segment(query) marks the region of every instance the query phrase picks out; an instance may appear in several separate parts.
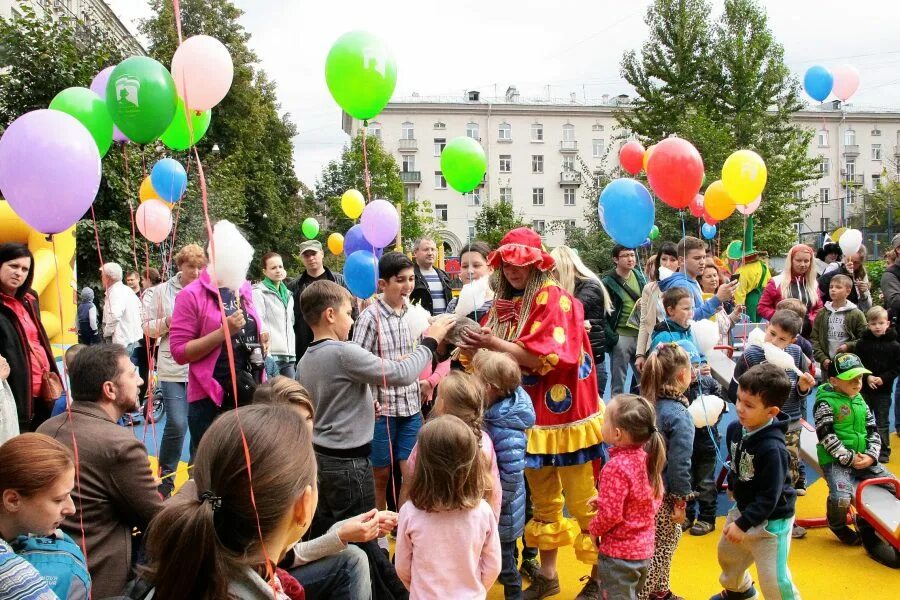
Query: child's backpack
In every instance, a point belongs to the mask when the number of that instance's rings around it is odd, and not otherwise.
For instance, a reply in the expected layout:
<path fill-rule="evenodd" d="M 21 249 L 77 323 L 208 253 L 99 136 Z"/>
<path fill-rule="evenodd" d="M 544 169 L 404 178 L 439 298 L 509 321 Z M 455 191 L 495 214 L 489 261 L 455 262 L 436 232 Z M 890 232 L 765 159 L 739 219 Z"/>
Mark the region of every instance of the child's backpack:
<path fill-rule="evenodd" d="M 91 580 L 82 551 L 78 545 L 64 532 L 57 530 L 54 534 L 47 536 L 21 535 L 11 545 L 14 551 L 33 566 L 45 580 L 52 591 L 62 600 L 88 600 L 91 587 Z"/>

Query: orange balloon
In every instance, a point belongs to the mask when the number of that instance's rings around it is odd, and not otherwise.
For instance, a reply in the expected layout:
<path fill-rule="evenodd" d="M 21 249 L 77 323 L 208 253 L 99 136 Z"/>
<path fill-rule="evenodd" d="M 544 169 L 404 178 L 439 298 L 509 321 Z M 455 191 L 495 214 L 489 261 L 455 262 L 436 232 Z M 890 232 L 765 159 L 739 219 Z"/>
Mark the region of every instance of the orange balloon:
<path fill-rule="evenodd" d="M 152 185 L 150 176 L 148 175 L 142 182 L 139 189 L 139 199 L 141 203 L 142 203 L 149 199 L 159 199 L 159 195 L 155 190 Z"/>
<path fill-rule="evenodd" d="M 734 202 L 728 194 L 722 181 L 718 180 L 708 186 L 705 194 L 704 205 L 707 214 L 711 217 L 719 221 L 723 220 L 730 216 L 735 210 L 736 206 Z"/>
<path fill-rule="evenodd" d="M 652 144 L 654 145 L 649 146 L 645 152 L 643 156 L 643 170 L 646 172 L 649 159 L 657 144 Z"/>

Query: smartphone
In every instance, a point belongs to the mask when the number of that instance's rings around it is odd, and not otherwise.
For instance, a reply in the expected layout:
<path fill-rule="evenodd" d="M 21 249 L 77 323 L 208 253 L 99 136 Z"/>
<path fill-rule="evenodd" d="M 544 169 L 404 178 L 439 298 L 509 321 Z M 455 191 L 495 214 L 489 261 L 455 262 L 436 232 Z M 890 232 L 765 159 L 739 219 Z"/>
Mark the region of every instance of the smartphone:
<path fill-rule="evenodd" d="M 733 282 L 737 282 L 740 280 L 741 274 L 742 273 L 736 273 L 732 275 L 730 281 Z"/>

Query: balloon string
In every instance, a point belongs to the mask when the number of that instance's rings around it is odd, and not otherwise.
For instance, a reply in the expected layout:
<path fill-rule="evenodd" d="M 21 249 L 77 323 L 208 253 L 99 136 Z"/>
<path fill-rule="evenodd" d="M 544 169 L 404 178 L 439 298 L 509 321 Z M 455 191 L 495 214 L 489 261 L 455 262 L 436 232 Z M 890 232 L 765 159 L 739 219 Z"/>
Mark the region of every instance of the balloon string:
<path fill-rule="evenodd" d="M 124 160 L 125 177 L 126 187 L 126 196 L 128 201 L 129 207 L 131 227 L 132 247 L 132 252 L 135 270 L 138 270 L 138 265 L 136 247 L 135 216 L 133 202 L 131 195 L 130 174 L 130 169 L 128 160 L 128 156 L 124 143 L 122 149 Z"/>
<path fill-rule="evenodd" d="M 142 328 L 142 332 L 144 340 L 144 348 L 147 367 L 147 377 L 144 404 L 145 412 L 147 416 L 147 423 L 152 431 L 153 446 L 156 450 L 156 455 L 159 456 L 159 443 L 157 435 L 156 424 L 154 418 L 153 404 L 150 398 L 154 397 L 155 385 L 150 382 L 150 374 L 154 372 L 155 366 L 154 361 L 152 341 L 156 341 Z M 145 270 L 141 279 L 148 276 L 150 266 L 149 259 L 149 245 L 144 241 L 145 261 Z M 146 447 L 146 440 L 148 427 L 144 428 L 143 442 Z M 148 291 L 144 289 L 139 297 L 142 304 L 142 314 L 143 312 L 143 295 Z"/>
<path fill-rule="evenodd" d="M 95 238 L 96 247 L 98 255 L 99 263 L 101 267 L 105 263 L 102 255 L 98 228 L 95 211 L 93 203 L 91 205 L 91 212 Z"/>
<path fill-rule="evenodd" d="M 371 202 L 371 178 L 369 170 L 367 151 L 367 141 L 366 132 L 368 125 L 368 121 L 364 121 L 363 125 L 361 138 L 362 144 L 364 167 L 364 182 L 367 198 L 367 202 Z"/>

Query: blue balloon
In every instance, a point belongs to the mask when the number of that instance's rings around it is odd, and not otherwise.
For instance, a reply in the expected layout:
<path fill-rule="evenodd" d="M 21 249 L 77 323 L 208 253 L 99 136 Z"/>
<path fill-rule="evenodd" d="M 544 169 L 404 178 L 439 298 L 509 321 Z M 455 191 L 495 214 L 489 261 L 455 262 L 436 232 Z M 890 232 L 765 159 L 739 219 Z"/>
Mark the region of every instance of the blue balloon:
<path fill-rule="evenodd" d="M 344 276 L 347 286 L 354 295 L 363 299 L 371 297 L 377 289 L 378 267 L 378 260 L 371 251 L 359 250 L 351 254 L 347 258 L 344 265 Z"/>
<path fill-rule="evenodd" d="M 642 248 L 646 248 L 651 247 L 652 243 L 652 241 L 648 238 L 641 243 L 640 247 Z"/>
<path fill-rule="evenodd" d="M 805 89 L 810 97 L 820 102 L 824 101 L 831 93 L 834 81 L 832 74 L 824 67 L 817 65 L 808 69 L 804 75 L 803 84 Z"/>
<path fill-rule="evenodd" d="M 186 189 L 187 183 L 187 175 L 183 166 L 176 160 L 170 158 L 166 158 L 159 161 L 154 165 L 150 175 L 153 188 L 159 195 L 161 199 L 171 203 L 180 200 Z"/>
<path fill-rule="evenodd" d="M 714 238 L 717 234 L 717 226 L 705 223 L 701 227 L 701 233 L 704 239 L 709 240 Z"/>
<path fill-rule="evenodd" d="M 598 213 L 605 230 L 614 241 L 628 248 L 637 248 L 647 239 L 655 219 L 655 207 L 649 191 L 638 181 L 628 178 L 620 178 L 607 185 L 600 194 L 598 206 Z"/>
<path fill-rule="evenodd" d="M 344 236 L 344 254 L 348 257 L 358 251 L 366 251 L 371 254 L 373 249 L 372 245 L 365 237 L 362 228 L 360 224 L 356 224 L 347 231 Z M 375 248 L 375 255 L 378 259 L 383 255 L 383 248 Z"/>

